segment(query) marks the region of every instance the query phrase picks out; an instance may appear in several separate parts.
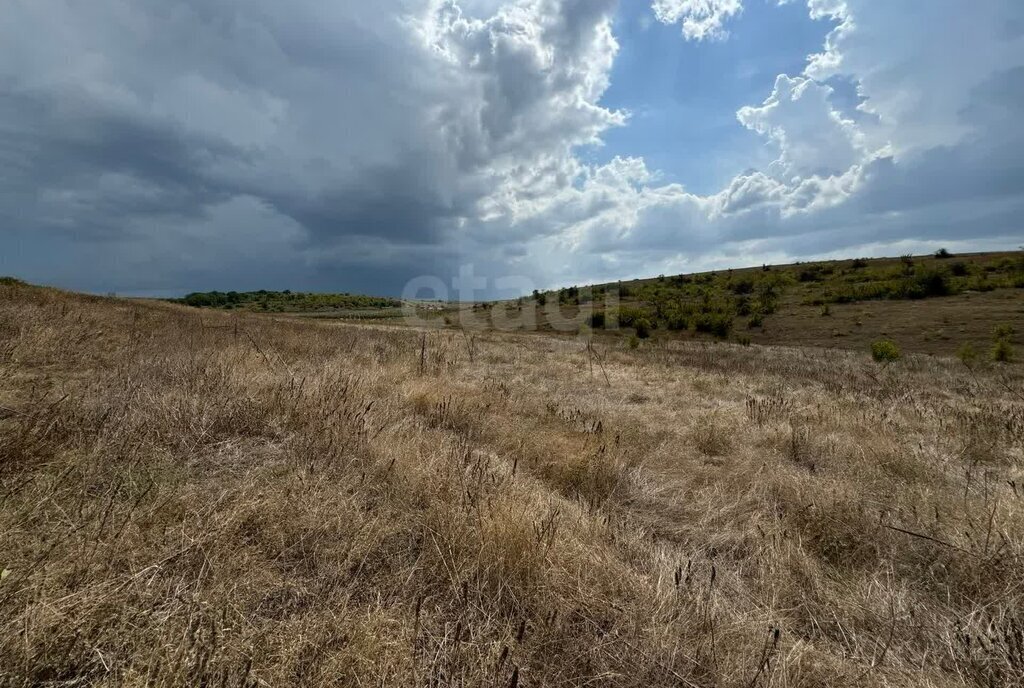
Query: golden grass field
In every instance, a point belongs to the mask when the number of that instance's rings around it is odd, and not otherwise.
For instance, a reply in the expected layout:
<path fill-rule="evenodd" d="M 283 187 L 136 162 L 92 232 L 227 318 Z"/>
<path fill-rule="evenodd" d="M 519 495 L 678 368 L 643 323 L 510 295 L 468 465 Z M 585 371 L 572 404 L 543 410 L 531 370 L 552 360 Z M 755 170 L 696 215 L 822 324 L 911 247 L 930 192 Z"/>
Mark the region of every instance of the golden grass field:
<path fill-rule="evenodd" d="M 0 285 L 0 684 L 15 686 L 717 686 L 794 688 L 800 686 L 1011 686 L 1024 684 L 1024 372 L 1019 364 L 965 366 L 955 359 L 914 356 L 880 367 L 866 353 L 689 341 L 597 342 L 540 335 L 438 331 L 197 311 L 175 305 L 80 296 L 42 288 Z"/>

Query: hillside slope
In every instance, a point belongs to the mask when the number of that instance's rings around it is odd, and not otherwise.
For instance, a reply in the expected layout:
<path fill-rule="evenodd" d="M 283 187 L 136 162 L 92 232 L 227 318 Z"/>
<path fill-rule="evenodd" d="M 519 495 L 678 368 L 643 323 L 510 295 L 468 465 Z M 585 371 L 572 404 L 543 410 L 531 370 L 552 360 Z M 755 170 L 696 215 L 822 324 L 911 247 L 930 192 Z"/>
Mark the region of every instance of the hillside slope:
<path fill-rule="evenodd" d="M 0 683 L 5 685 L 774 686 L 1003 686 L 1024 682 L 1024 377 L 1019 369 L 911 356 L 886 367 L 849 352 L 668 341 L 630 350 L 621 343 L 488 333 L 470 339 L 454 333 L 195 311 L 181 306 L 76 296 L 51 290 L 0 285 Z"/>
<path fill-rule="evenodd" d="M 895 258 L 843 260 L 729 270 L 569 288 L 536 294 L 532 298 L 493 307 L 514 310 L 536 306 L 540 331 L 575 331 L 590 311 L 600 314 L 596 329 L 615 329 L 615 334 L 677 339 L 727 339 L 762 344 L 840 348 L 864 351 L 876 339 L 889 338 L 908 351 L 952 357 L 965 344 L 984 354 L 992 347 L 995 328 L 1012 327 L 1011 344 L 1024 345 L 1024 251 L 953 256 L 949 254 Z"/>

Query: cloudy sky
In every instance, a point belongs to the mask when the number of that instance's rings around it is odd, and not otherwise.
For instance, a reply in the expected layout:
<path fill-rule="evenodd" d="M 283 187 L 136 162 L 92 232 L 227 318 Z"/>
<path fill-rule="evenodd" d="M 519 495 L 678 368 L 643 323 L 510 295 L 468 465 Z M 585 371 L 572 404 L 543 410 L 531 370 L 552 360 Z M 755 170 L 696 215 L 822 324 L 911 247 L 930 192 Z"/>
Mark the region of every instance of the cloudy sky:
<path fill-rule="evenodd" d="M 412 277 L 434 274 L 447 281 L 467 264 L 489 281 L 517 275 L 540 287 L 818 257 L 1017 247 L 1024 237 L 1024 1 L 1003 0 L 386 0 L 4 0 L 0 16 L 0 273 L 85 291 L 164 295 L 211 289 L 289 288 L 398 294 Z"/>

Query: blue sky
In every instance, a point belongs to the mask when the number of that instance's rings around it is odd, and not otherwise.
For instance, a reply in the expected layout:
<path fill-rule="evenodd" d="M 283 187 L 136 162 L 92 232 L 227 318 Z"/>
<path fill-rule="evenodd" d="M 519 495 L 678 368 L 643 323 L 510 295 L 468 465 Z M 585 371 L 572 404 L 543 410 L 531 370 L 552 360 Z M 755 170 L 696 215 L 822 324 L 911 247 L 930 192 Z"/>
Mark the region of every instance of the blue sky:
<path fill-rule="evenodd" d="M 829 257 L 1016 248 L 1024 238 L 1024 4 L 1016 0 L 900 2 L 869 0 L 437 0 L 133 0 L 9 0 L 0 16 L 0 273 L 85 291 L 164 295 L 196 290 L 281 288 L 399 294 L 417 277 L 447 284 L 470 269 L 484 285 L 479 296 L 658 274 Z"/>
<path fill-rule="evenodd" d="M 613 129 L 605 135 L 605 147 L 591 153 L 593 161 L 605 162 L 615 156 L 642 156 L 652 168 L 662 173 L 665 181 L 681 183 L 697 194 L 715 193 L 742 171 L 774 159 L 759 136 L 738 124 L 735 114 L 741 107 L 767 99 L 776 74 L 800 74 L 810 53 L 818 52 L 835 23 L 826 19 L 811 20 L 805 7 L 795 3 L 781 6 L 762 0 L 746 3 L 743 13 L 730 24 L 728 41 L 681 41 L 679 26 L 656 22 L 649 6 L 640 2 L 621 2 L 613 24 L 621 48 L 603 102 L 608 108 L 628 110 L 632 115 L 629 126 Z"/>

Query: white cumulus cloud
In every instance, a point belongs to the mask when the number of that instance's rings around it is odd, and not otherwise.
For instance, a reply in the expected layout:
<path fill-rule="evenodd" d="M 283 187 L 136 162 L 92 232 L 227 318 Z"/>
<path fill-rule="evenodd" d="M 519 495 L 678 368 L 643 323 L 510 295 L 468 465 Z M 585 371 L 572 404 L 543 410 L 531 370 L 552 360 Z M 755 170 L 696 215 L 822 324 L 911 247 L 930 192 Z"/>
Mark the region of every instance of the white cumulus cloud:
<path fill-rule="evenodd" d="M 729 33 L 724 27 L 728 20 L 742 11 L 742 0 L 654 0 L 652 7 L 656 17 L 661 22 L 667 24 L 681 23 L 684 37 L 689 40 L 720 39 L 727 37 Z"/>
<path fill-rule="evenodd" d="M 942 0 L 907 6 L 902 3 L 882 3 L 871 0 L 807 0 L 812 18 L 829 17 L 841 22 L 829 35 L 823 50 L 810 58 L 805 75 L 819 81 L 839 75 L 853 79 L 865 101 L 861 108 L 880 120 L 874 138 L 891 142 L 897 153 L 919 151 L 942 145 L 955 145 L 977 129 L 966 112 L 978 96 L 976 90 L 992 77 L 1024 65 L 1024 4 L 1013 0 L 988 0 L 970 3 Z"/>
<path fill-rule="evenodd" d="M 866 157 L 862 132 L 854 122 L 844 118 L 830 103 L 832 89 L 828 86 L 804 77 L 791 77 L 779 75 L 771 94 L 762 105 L 742 107 L 737 114 L 739 121 L 748 128 L 767 137 L 779 147 L 780 157 L 773 165 L 779 176 L 787 179 L 815 176 L 825 177 L 843 173 Z"/>

